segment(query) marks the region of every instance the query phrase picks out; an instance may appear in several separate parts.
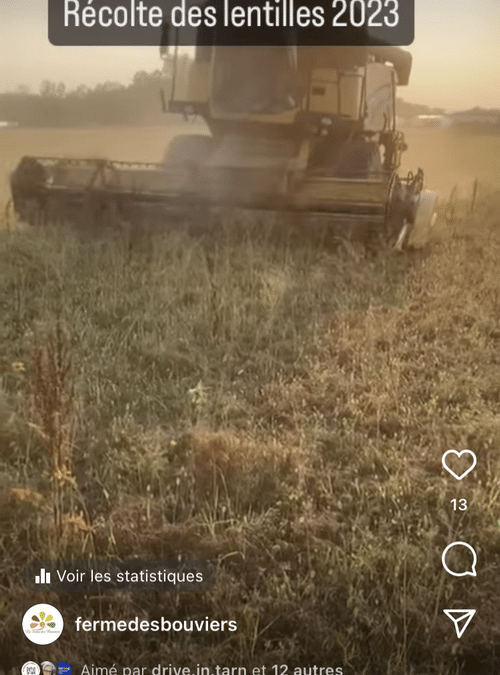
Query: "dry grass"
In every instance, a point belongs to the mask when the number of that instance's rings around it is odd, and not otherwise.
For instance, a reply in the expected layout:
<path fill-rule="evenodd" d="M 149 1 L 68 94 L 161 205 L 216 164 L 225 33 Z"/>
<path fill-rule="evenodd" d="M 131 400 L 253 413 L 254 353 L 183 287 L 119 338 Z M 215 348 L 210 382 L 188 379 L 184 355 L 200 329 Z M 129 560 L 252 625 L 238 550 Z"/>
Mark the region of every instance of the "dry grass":
<path fill-rule="evenodd" d="M 130 252 L 113 240 L 83 240 L 68 232 L 4 232 L 0 240 L 0 304 L 6 320 L 1 327 L 2 362 L 0 412 L 0 500 L 2 516 L 0 586 L 11 601 L 1 616 L 0 652 L 6 668 L 46 657 L 44 650 L 15 642 L 23 607 L 32 601 L 19 580 L 19 571 L 30 558 L 51 555 L 210 559 L 219 570 L 216 587 L 204 594 L 73 597 L 64 612 L 69 627 L 75 616 L 203 618 L 238 620 L 239 632 L 225 638 L 194 634 L 157 640 L 146 634 L 128 636 L 124 643 L 113 635 L 89 634 L 80 639 L 70 628 L 51 651 L 54 660 L 68 658 L 76 670 L 85 663 L 114 664 L 236 665 L 343 666 L 344 673 L 438 675 L 498 672 L 498 495 L 500 302 L 497 267 L 500 254 L 500 203 L 481 192 L 471 217 L 470 202 L 446 204 L 430 250 L 406 255 L 353 256 L 347 251 L 329 252 L 311 241 L 295 247 L 258 240 L 202 242 L 174 235 L 159 236 Z M 462 538 L 476 547 L 480 581 L 453 579 L 441 567 L 441 552 L 449 542 Z M 454 484 L 441 468 L 441 455 L 449 447 L 474 449 L 479 465 L 463 484 Z M 479 610 L 459 642 L 443 608 L 470 607 Z M 467 512 L 453 512 L 450 501 L 461 496 L 469 500 Z M 57 468 L 69 478 L 64 484 L 53 480 Z"/>

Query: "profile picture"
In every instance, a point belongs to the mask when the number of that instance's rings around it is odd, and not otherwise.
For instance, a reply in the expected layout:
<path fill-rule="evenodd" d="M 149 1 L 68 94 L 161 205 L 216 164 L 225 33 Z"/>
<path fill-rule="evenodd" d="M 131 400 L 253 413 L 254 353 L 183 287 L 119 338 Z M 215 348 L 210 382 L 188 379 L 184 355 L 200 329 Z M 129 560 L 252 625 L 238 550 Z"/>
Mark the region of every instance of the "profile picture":
<path fill-rule="evenodd" d="M 41 663 L 41 675 L 56 675 L 57 673 L 56 666 L 52 663 L 48 661 L 45 661 Z"/>

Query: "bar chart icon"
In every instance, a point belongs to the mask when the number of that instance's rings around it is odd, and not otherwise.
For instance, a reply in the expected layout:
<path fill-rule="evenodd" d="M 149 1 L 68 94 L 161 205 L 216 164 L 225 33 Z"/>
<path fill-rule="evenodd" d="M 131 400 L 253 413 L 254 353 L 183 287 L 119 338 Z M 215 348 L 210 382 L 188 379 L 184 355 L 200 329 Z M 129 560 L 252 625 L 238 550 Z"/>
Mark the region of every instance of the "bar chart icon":
<path fill-rule="evenodd" d="M 40 574 L 35 576 L 35 584 L 50 584 L 50 572 L 45 571 L 45 568 L 41 568 L 40 573 Z"/>

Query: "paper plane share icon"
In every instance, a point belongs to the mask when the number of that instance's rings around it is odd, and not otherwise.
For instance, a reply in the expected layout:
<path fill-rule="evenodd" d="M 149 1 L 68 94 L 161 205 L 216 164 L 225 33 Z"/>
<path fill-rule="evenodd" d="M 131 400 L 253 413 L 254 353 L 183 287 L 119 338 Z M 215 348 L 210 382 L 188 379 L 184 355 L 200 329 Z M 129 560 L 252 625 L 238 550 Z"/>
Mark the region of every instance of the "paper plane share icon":
<path fill-rule="evenodd" d="M 469 624 L 477 610 L 474 609 L 463 610 L 465 609 L 446 610 L 445 608 L 444 613 L 453 621 L 458 639 L 462 636 Z"/>

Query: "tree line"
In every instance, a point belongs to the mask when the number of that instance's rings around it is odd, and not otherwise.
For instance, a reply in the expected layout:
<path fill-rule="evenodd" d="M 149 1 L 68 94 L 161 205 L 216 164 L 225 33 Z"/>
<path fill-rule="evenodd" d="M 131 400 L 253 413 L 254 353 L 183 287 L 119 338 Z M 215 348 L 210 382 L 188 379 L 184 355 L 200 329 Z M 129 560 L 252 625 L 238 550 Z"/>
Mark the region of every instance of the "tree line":
<path fill-rule="evenodd" d="M 0 121 L 12 122 L 24 127 L 76 127 L 83 126 L 164 124 L 175 117 L 166 116 L 162 110 L 160 90 L 164 91 L 167 98 L 170 92 L 172 77 L 172 63 L 166 58 L 163 69 L 150 72 L 140 71 L 135 74 L 131 84 L 126 86 L 118 82 L 107 81 L 92 88 L 82 84 L 73 90 L 68 90 L 63 82 L 58 83 L 48 80 L 42 82 L 37 93 L 32 93 L 27 85 L 19 85 L 14 92 L 0 93 Z M 397 98 L 397 115 L 404 118 L 421 114 L 442 113 L 442 109 L 432 109 L 427 106 L 407 103 Z M 189 59 L 189 55 L 181 55 L 179 59 Z"/>
<path fill-rule="evenodd" d="M 0 121 L 12 122 L 24 127 L 76 127 L 80 126 L 164 124 L 169 119 L 162 111 L 160 89 L 168 97 L 171 85 L 171 76 L 167 63 L 163 70 L 156 70 L 152 72 L 140 71 L 134 75 L 132 83 L 127 86 L 117 82 L 107 82 L 99 84 L 92 88 L 82 84 L 73 90 L 68 90 L 63 82 L 58 83 L 48 80 L 42 82 L 38 92 L 33 93 L 27 85 L 19 85 L 15 91 L 0 93 Z"/>

